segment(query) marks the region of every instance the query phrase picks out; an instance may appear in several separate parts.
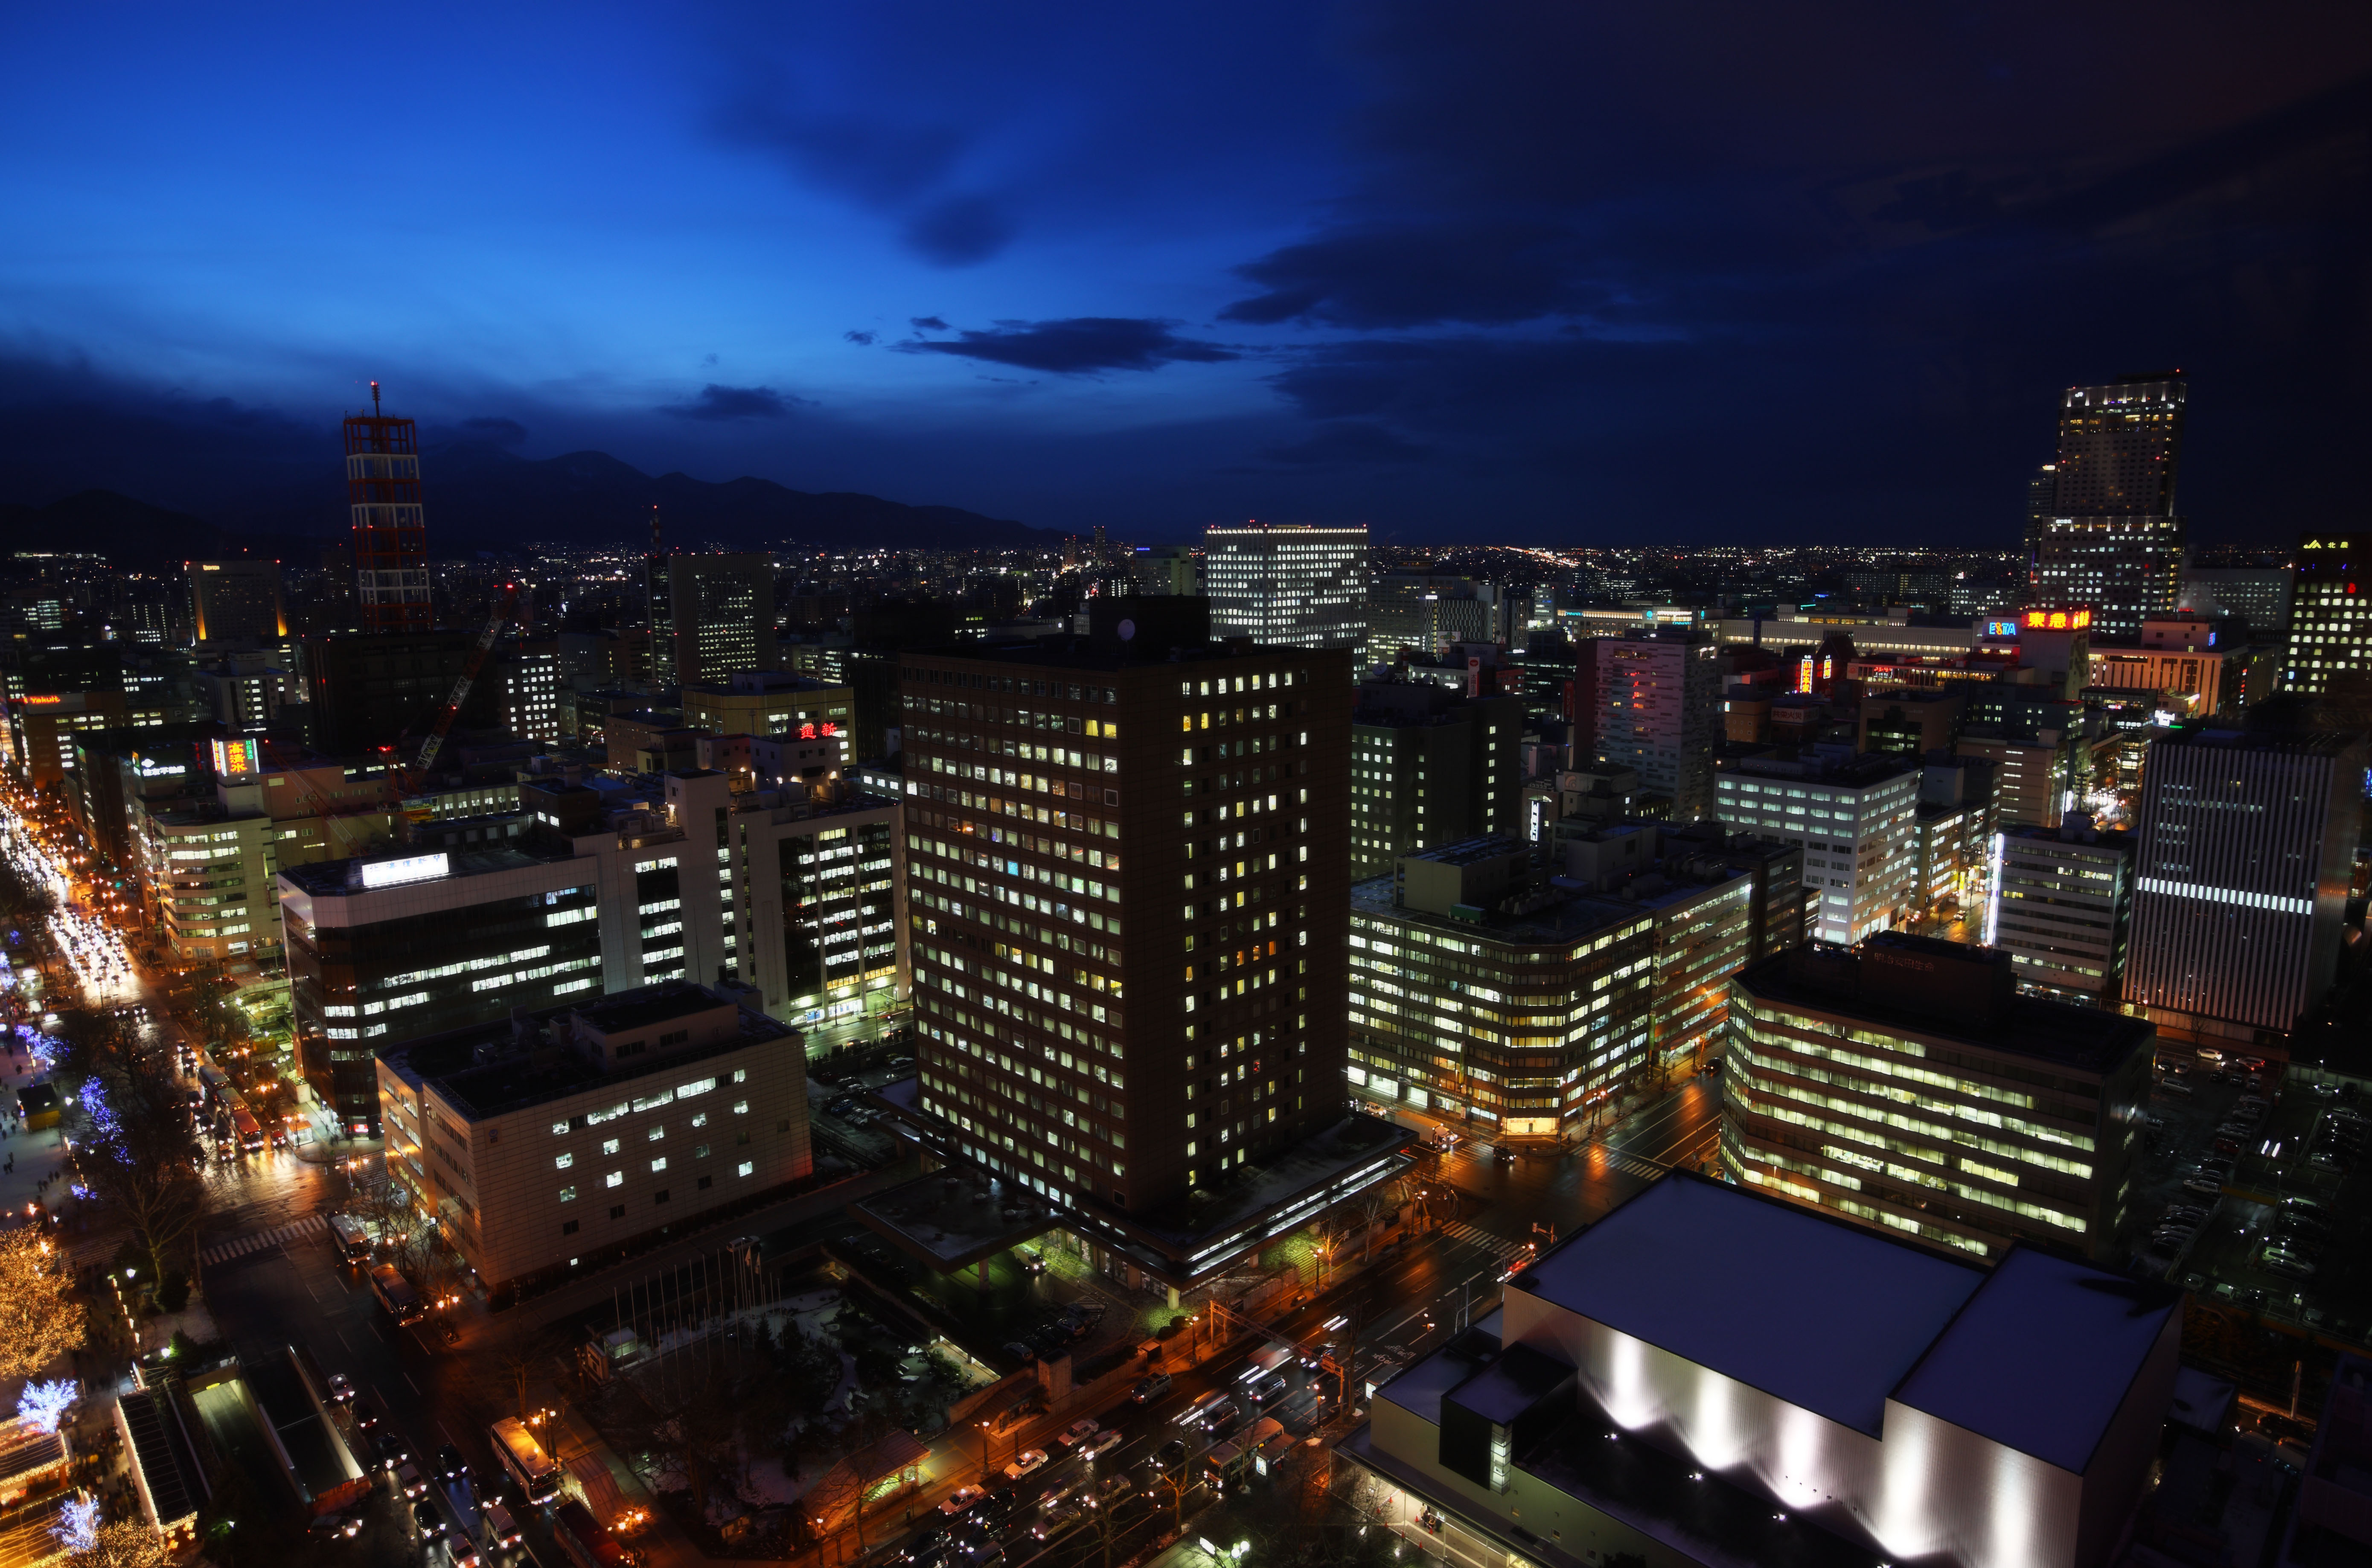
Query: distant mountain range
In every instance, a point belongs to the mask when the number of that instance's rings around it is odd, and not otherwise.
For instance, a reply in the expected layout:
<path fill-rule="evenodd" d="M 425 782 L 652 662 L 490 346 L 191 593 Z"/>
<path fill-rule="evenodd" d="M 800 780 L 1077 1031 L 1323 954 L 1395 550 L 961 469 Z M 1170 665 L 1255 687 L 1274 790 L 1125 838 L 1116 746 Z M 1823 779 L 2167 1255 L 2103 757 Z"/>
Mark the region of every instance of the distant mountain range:
<path fill-rule="evenodd" d="M 424 502 L 430 552 L 440 559 L 539 542 L 593 545 L 646 540 L 656 504 L 666 540 L 676 545 L 770 546 L 956 548 L 1045 547 L 1060 543 L 1062 534 L 948 506 L 911 505 L 860 493 L 808 494 L 751 476 L 714 483 L 676 472 L 652 477 L 604 453 L 588 451 L 531 460 L 494 447 L 463 442 L 424 454 Z M 307 562 L 345 533 L 345 499 L 333 470 L 320 484 L 226 504 L 206 517 L 171 510 L 105 490 L 87 490 L 43 506 L 0 504 L 0 552 L 53 550 L 99 552 L 123 566 L 158 566 L 203 555 L 250 552 Z"/>

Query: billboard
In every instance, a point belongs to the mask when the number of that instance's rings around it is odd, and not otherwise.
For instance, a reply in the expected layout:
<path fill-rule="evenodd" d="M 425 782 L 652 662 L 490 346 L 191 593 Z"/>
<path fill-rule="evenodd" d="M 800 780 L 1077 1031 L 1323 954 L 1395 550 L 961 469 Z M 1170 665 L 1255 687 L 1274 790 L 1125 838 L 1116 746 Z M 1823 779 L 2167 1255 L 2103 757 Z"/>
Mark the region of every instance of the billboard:
<path fill-rule="evenodd" d="M 215 739 L 210 743 L 214 768 L 216 773 L 223 776 L 245 776 L 262 772 L 262 761 L 258 743 L 250 738 Z"/>

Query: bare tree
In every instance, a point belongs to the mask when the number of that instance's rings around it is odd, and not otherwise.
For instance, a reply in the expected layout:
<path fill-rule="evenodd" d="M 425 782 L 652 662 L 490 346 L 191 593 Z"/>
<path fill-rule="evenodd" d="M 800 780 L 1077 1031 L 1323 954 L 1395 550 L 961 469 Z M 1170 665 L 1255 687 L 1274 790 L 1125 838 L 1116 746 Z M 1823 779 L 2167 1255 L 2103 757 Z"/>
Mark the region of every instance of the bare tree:
<path fill-rule="evenodd" d="M 149 1256 L 153 1284 L 188 1266 L 195 1233 L 207 1210 L 207 1192 L 201 1176 L 202 1155 L 189 1108 L 174 1074 L 169 1049 L 160 1040 L 144 1036 L 108 1010 L 78 1013 L 61 1025 L 68 1040 L 62 1073 L 75 1091 L 82 1170 L 101 1202 L 126 1216 Z"/>

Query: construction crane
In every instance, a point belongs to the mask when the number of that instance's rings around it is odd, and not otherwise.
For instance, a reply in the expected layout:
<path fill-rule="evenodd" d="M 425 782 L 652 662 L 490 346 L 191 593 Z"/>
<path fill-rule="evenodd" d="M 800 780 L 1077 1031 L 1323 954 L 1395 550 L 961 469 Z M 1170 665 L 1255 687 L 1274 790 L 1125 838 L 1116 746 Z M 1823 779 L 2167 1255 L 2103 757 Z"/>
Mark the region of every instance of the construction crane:
<path fill-rule="evenodd" d="M 513 616 L 519 594 L 517 583 L 505 584 L 498 605 L 475 644 L 449 696 L 442 706 L 414 763 L 407 769 L 399 766 L 397 774 L 404 795 L 415 795 L 422 785 L 486 660 L 493 645 Z"/>

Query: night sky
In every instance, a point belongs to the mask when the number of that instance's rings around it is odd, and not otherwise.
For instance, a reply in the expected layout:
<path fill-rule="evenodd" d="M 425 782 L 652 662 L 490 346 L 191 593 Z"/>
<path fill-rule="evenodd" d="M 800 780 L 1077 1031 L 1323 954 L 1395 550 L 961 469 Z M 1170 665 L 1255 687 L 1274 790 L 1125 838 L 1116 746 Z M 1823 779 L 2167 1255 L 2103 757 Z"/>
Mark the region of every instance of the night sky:
<path fill-rule="evenodd" d="M 0 501 L 42 502 L 91 484 L 203 509 L 234 495 L 241 468 L 335 461 L 333 422 L 377 376 L 434 440 L 497 441 L 530 458 L 598 447 L 642 468 L 942 503 L 1046 526 L 1174 539 L 1220 518 L 1363 520 L 1403 541 L 2009 543 L 2064 384 L 2179 365 L 2194 377 L 2181 501 L 2203 539 L 2280 542 L 2330 517 L 2360 523 L 2372 289 L 2372 13 L 2360 4 L 1303 5 L 1190 6 L 10 6 L 0 27 Z M 156 454 L 203 449 L 183 476 Z"/>

